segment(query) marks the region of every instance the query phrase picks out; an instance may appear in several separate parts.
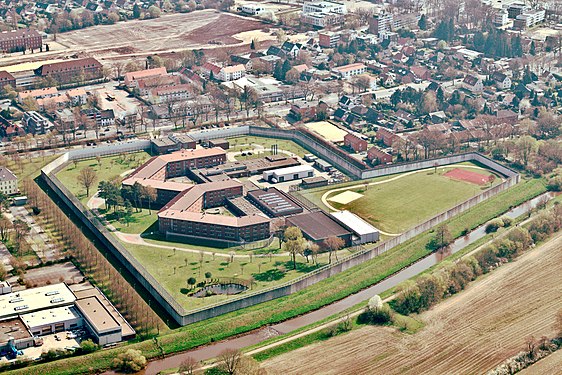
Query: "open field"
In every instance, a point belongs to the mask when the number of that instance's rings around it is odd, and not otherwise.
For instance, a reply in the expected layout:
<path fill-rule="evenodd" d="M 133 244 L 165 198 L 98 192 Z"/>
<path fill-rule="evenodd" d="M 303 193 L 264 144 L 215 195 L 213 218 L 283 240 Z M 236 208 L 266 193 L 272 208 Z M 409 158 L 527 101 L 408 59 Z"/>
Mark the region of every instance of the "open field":
<path fill-rule="evenodd" d="M 425 220 L 479 193 L 482 188 L 487 188 L 489 184 L 484 187 L 468 182 L 454 180 L 443 175 L 453 168 L 460 171 L 467 171 L 484 175 L 491 174 L 484 170 L 474 169 L 475 165 L 461 164 L 437 168 L 437 175 L 433 169 L 398 175 L 382 177 L 371 181 L 365 181 L 365 184 L 373 182 L 376 184 L 367 186 L 360 183 L 354 188 L 339 190 L 338 185 L 300 192 L 304 197 L 326 209 L 320 198 L 325 197 L 335 209 L 344 209 L 354 212 L 381 230 L 390 233 L 398 233 L 408 229 Z M 364 195 L 345 204 L 333 201 L 335 196 L 336 201 L 343 192 L 352 192 Z M 501 182 L 498 177 L 496 183 Z M 338 190 L 331 192 L 334 188 Z"/>
<path fill-rule="evenodd" d="M 274 139 L 262 137 L 248 136 L 242 136 L 240 137 L 229 138 L 230 146 L 229 152 L 243 151 L 248 150 L 254 150 L 256 145 L 260 146 L 266 149 L 270 149 L 272 145 L 277 144 L 279 150 L 282 150 L 290 152 L 302 157 L 309 152 L 294 142 L 289 140 Z M 267 154 L 262 155 L 267 157 Z"/>
<path fill-rule="evenodd" d="M 8 168 L 18 176 L 18 184 L 20 189 L 22 188 L 22 184 L 25 179 L 33 179 L 39 175 L 41 168 L 48 164 L 58 157 L 60 155 L 45 155 L 46 156 L 41 157 L 29 158 L 19 154 L 15 160 L 11 157 L 5 157 L 2 164 Z"/>
<path fill-rule="evenodd" d="M 555 316 L 560 306 L 559 296 L 562 292 L 559 276 L 562 272 L 562 233 L 558 235 L 537 249 L 531 251 L 512 263 L 505 265 L 471 285 L 463 292 L 444 301 L 431 310 L 420 315 L 420 319 L 426 323 L 425 328 L 413 335 L 402 334 L 391 328 L 367 327 L 327 341 L 300 349 L 265 362 L 266 367 L 286 374 L 306 374 L 311 373 L 334 374 L 358 374 L 483 373 L 499 364 L 505 359 L 523 350 L 525 338 L 531 335 L 538 337 L 544 335 L 553 336 Z"/>
<path fill-rule="evenodd" d="M 190 13 L 164 15 L 159 18 L 147 20 L 137 20 L 83 29 L 60 34 L 56 37 L 58 42 L 72 50 L 89 52 L 95 54 L 130 54 L 147 52 L 169 51 L 208 46 L 210 41 L 215 41 L 227 45 L 237 44 L 248 38 L 235 39 L 233 35 L 244 32 L 263 29 L 265 25 L 258 21 L 251 19 L 211 10 L 203 10 Z M 266 38 L 266 34 L 252 36 Z"/>
<path fill-rule="evenodd" d="M 114 156 L 101 158 L 101 165 L 99 165 L 96 159 L 89 159 L 78 161 L 77 165 L 70 163 L 56 175 L 59 180 L 84 204 L 96 193 L 97 187 L 100 181 L 108 181 L 118 177 L 126 172 L 136 168 L 151 156 L 143 151 L 122 156 L 118 155 Z M 90 190 L 90 195 L 86 197 L 86 190 L 81 186 L 77 180 L 78 175 L 82 169 L 89 166 L 97 173 L 97 182 Z"/>
<path fill-rule="evenodd" d="M 314 132 L 318 134 L 325 139 L 332 142 L 337 143 L 343 142 L 345 135 L 349 133 L 326 121 L 322 121 L 318 122 L 309 123 L 305 124 L 305 127 Z"/>

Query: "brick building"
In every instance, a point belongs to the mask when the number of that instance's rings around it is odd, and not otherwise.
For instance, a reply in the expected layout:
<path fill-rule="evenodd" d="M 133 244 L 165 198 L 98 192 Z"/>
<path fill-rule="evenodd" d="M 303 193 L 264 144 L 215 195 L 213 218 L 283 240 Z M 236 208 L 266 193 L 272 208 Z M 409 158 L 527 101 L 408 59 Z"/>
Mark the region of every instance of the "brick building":
<path fill-rule="evenodd" d="M 368 151 L 367 155 L 367 159 L 372 163 L 376 165 L 381 164 L 387 164 L 392 162 L 392 156 L 389 154 L 375 147 L 373 147 Z"/>
<path fill-rule="evenodd" d="M 362 152 L 367 150 L 368 145 L 367 141 L 362 139 L 354 134 L 349 133 L 344 136 L 344 145 L 352 149 L 357 153 Z"/>
<path fill-rule="evenodd" d="M 62 84 L 77 82 L 81 80 L 89 81 L 103 78 L 102 64 L 93 58 L 85 58 L 83 59 L 71 60 L 43 65 L 34 71 L 35 74 L 43 78 L 49 77 L 54 79 L 57 83 Z"/>
<path fill-rule="evenodd" d="M 0 71 L 0 91 L 4 91 L 4 89 L 7 85 L 11 86 L 14 90 L 16 86 L 16 80 L 14 76 L 8 72 L 4 71 Z"/>
<path fill-rule="evenodd" d="M 17 29 L 19 30 L 6 31 L 0 32 L 0 48 L 3 52 L 8 53 L 29 50 L 41 49 L 43 43 L 41 35 L 36 30 L 26 29 Z"/>

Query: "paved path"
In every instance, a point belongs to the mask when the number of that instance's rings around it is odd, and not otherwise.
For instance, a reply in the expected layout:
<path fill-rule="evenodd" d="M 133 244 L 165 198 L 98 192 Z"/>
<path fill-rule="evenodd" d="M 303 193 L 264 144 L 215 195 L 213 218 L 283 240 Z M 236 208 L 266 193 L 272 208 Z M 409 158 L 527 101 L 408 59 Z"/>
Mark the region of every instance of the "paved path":
<path fill-rule="evenodd" d="M 345 191 L 353 189 L 360 188 L 366 186 L 370 186 L 379 185 L 395 181 L 399 179 L 413 174 L 430 170 L 434 169 L 434 167 L 430 168 L 422 169 L 404 173 L 394 177 L 381 181 L 377 181 L 366 184 L 365 183 L 333 189 L 325 192 L 321 198 L 322 203 L 332 211 L 340 211 L 333 207 L 328 201 L 327 197 L 331 194 L 336 192 Z M 388 233 L 383 231 L 378 228 L 380 233 L 384 235 L 394 237 L 399 235 L 402 233 Z M 475 166 L 463 165 L 462 168 L 470 168 L 484 170 L 486 169 L 481 167 Z M 440 166 L 437 168 L 459 168 L 459 166 L 451 165 L 449 166 Z"/>

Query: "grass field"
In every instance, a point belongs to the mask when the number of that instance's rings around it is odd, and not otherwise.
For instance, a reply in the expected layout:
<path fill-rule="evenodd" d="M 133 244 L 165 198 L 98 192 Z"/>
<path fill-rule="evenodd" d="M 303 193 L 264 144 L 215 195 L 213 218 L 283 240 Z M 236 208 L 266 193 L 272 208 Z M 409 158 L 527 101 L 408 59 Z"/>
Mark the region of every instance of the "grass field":
<path fill-rule="evenodd" d="M 170 249 L 155 248 L 150 246 L 126 244 L 127 248 L 144 266 L 170 293 L 178 302 L 188 310 L 226 300 L 231 297 L 223 295 L 218 295 L 202 298 L 195 298 L 186 296 L 188 289 L 186 282 L 189 277 L 193 277 L 199 282 L 205 281 L 205 272 L 211 272 L 213 278 L 234 278 L 246 281 L 254 281 L 251 291 L 261 289 L 283 283 L 301 275 L 312 271 L 328 262 L 328 254 L 322 254 L 318 256 L 318 266 L 311 263 L 306 263 L 303 257 L 297 257 L 297 270 L 292 270 L 292 262 L 289 256 L 247 255 L 236 254 L 231 264 L 229 257 L 218 251 L 215 255 L 203 252 L 183 251 L 190 245 L 177 246 L 176 250 Z M 177 245 L 169 242 L 165 245 Z"/>
<path fill-rule="evenodd" d="M 137 167 L 150 158 L 149 154 L 143 151 L 122 156 L 118 155 L 109 157 L 105 157 L 101 159 L 101 165 L 99 165 L 96 159 L 90 159 L 78 161 L 77 165 L 70 163 L 63 169 L 56 176 L 84 205 L 96 192 L 99 181 L 108 181 L 118 177 L 124 173 Z M 89 196 L 86 196 L 86 190 L 79 183 L 77 179 L 81 170 L 88 166 L 93 168 L 97 175 L 97 182 L 90 190 Z"/>
<path fill-rule="evenodd" d="M 24 180 L 28 179 L 33 179 L 39 175 L 41 168 L 48 164 L 52 161 L 56 159 L 59 155 L 50 155 L 42 157 L 30 158 L 20 155 L 17 163 L 11 157 L 7 157 L 3 160 L 6 167 L 7 167 L 18 176 L 18 184 L 20 189 L 22 188 L 22 184 Z"/>
<path fill-rule="evenodd" d="M 555 238 L 470 285 L 465 291 L 446 300 L 418 317 L 427 324 L 424 329 L 413 335 L 401 334 L 392 328 L 376 327 L 366 327 L 348 334 L 286 354 L 265 362 L 265 366 L 281 373 L 292 374 L 318 373 L 327 374 L 362 374 L 483 373 L 524 349 L 526 336 L 532 335 L 536 337 L 554 335 L 555 316 L 560 307 L 559 299 L 562 289 L 558 275 L 562 274 L 562 234 L 558 234 Z"/>
<path fill-rule="evenodd" d="M 322 281 L 288 297 L 284 297 L 186 326 L 172 331 L 160 337 L 158 341 L 165 353 L 171 353 L 216 341 L 305 313 L 331 303 L 373 284 L 414 261 L 427 254 L 425 246 L 432 236 L 431 232 L 426 232 L 374 259 Z M 527 180 L 447 222 L 452 235 L 458 238 L 464 229 L 472 229 L 501 214 L 510 208 L 538 195 L 546 190 L 544 180 L 533 179 Z M 67 375 L 90 372 L 90 368 L 108 368 L 116 354 L 122 352 L 124 348 L 117 348 L 93 353 L 89 355 L 52 362 L 8 372 L 15 375 L 34 375 L 38 373 L 49 375 Z M 128 348 L 141 350 L 147 358 L 153 358 L 162 354 L 152 341 L 148 340 L 143 342 L 128 345 Z"/>
<path fill-rule="evenodd" d="M 263 147 L 267 149 L 271 148 L 272 145 L 277 144 L 279 150 L 284 150 L 296 154 L 301 157 L 302 157 L 309 152 L 294 142 L 289 140 L 273 139 L 261 137 L 249 136 L 243 136 L 241 137 L 229 138 L 230 148 L 228 151 L 232 152 L 239 151 L 253 150 L 256 147 L 253 145 L 258 145 Z"/>
<path fill-rule="evenodd" d="M 400 233 L 433 216 L 477 194 L 482 191 L 482 187 L 468 182 L 453 180 L 444 176 L 447 171 L 453 168 L 465 169 L 487 175 L 491 173 L 487 171 L 469 168 L 471 166 L 458 164 L 445 168 L 438 168 L 437 173 L 432 169 L 405 175 L 397 179 L 393 176 L 387 176 L 366 182 L 345 191 L 353 191 L 364 196 L 347 204 L 329 202 L 334 208 L 348 210 L 357 214 L 381 230 L 390 233 Z M 320 199 L 324 194 L 338 188 L 338 185 L 301 192 L 304 197 L 326 208 Z M 327 200 L 343 192 L 342 191 L 334 191 L 326 196 Z M 367 186 L 367 182 L 374 182 L 379 184 Z M 496 183 L 501 182 L 497 178 Z"/>

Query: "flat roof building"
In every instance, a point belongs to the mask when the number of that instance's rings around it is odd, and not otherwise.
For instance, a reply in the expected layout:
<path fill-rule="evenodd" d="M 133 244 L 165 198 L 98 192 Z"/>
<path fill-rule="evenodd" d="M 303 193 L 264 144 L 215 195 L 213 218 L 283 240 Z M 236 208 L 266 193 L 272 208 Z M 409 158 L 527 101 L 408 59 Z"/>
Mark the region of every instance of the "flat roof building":
<path fill-rule="evenodd" d="M 76 306 L 80 312 L 84 315 L 86 319 L 85 323 L 94 337 L 96 342 L 100 345 L 105 345 L 122 341 L 122 331 L 121 326 L 119 323 L 96 296 L 92 296 L 81 299 L 76 302 Z"/>
<path fill-rule="evenodd" d="M 370 224 L 358 216 L 349 211 L 345 210 L 330 213 L 331 217 L 343 226 L 354 233 L 352 240 L 353 244 L 362 244 L 371 242 L 375 242 L 379 240 L 379 231 Z"/>
<path fill-rule="evenodd" d="M 83 321 L 82 317 L 74 306 L 65 306 L 55 308 L 42 310 L 22 315 L 21 318 L 31 333 L 35 336 L 39 336 L 76 329 L 83 326 Z"/>
<path fill-rule="evenodd" d="M 337 237 L 342 239 L 346 247 L 352 245 L 352 232 L 342 226 L 328 215 L 321 211 L 315 211 L 317 212 L 305 213 L 286 218 L 286 222 L 288 226 L 295 226 L 300 228 L 305 238 L 306 238 L 322 246 L 324 241 L 328 238 L 333 237 Z"/>
<path fill-rule="evenodd" d="M 311 166 L 307 165 L 299 165 L 296 166 L 278 169 L 263 172 L 262 176 L 264 180 L 274 183 L 283 182 L 305 178 L 312 177 L 314 176 L 314 170 Z"/>
<path fill-rule="evenodd" d="M 0 319 L 2 319 L 40 310 L 69 305 L 73 304 L 76 298 L 70 289 L 63 283 L 55 284 L 6 294 L 0 296 Z"/>
<path fill-rule="evenodd" d="M 254 190 L 247 193 L 248 199 L 255 204 L 270 217 L 279 217 L 291 215 L 303 212 L 303 208 L 287 194 L 275 188 L 271 188 L 264 190 Z"/>

